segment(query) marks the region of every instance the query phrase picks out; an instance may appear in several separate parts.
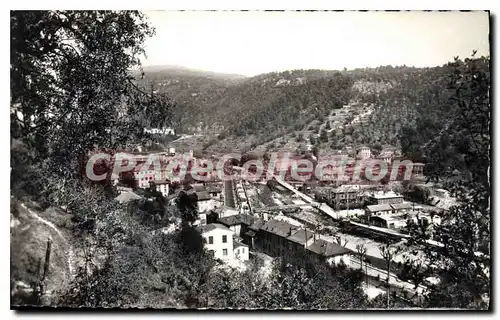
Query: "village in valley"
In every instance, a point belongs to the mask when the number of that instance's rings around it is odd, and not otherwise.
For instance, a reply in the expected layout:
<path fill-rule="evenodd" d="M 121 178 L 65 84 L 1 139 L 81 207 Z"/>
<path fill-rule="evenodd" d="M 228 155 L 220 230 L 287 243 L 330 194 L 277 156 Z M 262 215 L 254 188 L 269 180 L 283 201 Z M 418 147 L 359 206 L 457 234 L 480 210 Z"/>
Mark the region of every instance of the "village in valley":
<path fill-rule="evenodd" d="M 231 310 L 491 310 L 491 145 L 489 12 L 275 11 L 62 11 L 11 11 L 10 194 L 10 293 L 12 309 L 39 307 Z"/>
<path fill-rule="evenodd" d="M 341 154 L 326 156 L 330 162 L 323 169 L 323 174 L 329 177 L 328 181 L 313 180 L 303 181 L 294 181 L 291 176 L 292 167 L 274 166 L 271 180 L 267 179 L 269 165 L 259 179 L 247 179 L 238 163 L 228 162 L 226 168 L 234 174 L 230 179 L 221 180 L 215 171 L 202 181 L 187 178 L 182 180 L 174 174 L 166 172 L 169 163 L 181 158 L 190 163 L 204 160 L 195 158 L 192 151 L 182 155 L 176 155 L 173 147 L 167 148 L 165 152 L 155 153 L 165 165 L 160 172 L 147 163 L 148 153 L 138 152 L 132 153 L 137 163 L 133 171 L 135 181 L 127 188 L 119 178 L 115 182 L 120 193 L 115 199 L 125 205 L 134 200 L 142 199 L 143 190 L 151 188 L 159 191 L 172 205 L 180 194 L 186 195 L 196 204 L 197 218 L 193 223 L 202 235 L 205 247 L 215 259 L 232 268 L 245 269 L 253 259 L 265 262 L 262 268 L 269 267 L 274 259 L 303 252 L 317 261 L 331 266 L 358 269 L 365 274 L 364 291 L 372 298 L 390 293 L 398 299 L 418 301 L 419 296 L 430 286 L 439 283 L 438 269 L 416 283 L 403 272 L 402 265 L 410 259 L 418 264 L 423 256 L 409 244 L 411 226 L 424 226 L 431 233 L 428 244 L 438 247 L 443 245 L 432 239 L 432 229 L 441 223 L 441 215 L 457 201 L 437 183 L 426 182 L 424 163 L 412 163 L 397 168 L 396 181 L 371 181 L 365 178 L 352 181 L 356 164 L 362 177 L 366 166 L 372 160 L 383 161 L 389 168 L 403 158 L 400 151 L 394 148 L 372 152 L 366 145 L 358 148 L 347 147 L 346 150 L 356 150 L 355 158 L 347 158 L 345 175 L 337 175 Z M 180 219 L 163 229 L 167 233 L 180 228 Z M 315 157 L 309 151 L 301 155 L 293 154 L 295 160 Z M 320 163 L 326 159 L 320 155 L 315 164 Z M 169 128 L 157 132 L 171 132 Z"/>

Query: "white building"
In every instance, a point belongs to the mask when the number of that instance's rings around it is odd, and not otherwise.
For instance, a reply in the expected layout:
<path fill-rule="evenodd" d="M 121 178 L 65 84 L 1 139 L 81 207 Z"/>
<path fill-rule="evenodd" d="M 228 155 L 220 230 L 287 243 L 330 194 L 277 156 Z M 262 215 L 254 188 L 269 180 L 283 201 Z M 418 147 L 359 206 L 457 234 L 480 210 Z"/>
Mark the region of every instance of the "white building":
<path fill-rule="evenodd" d="M 234 258 L 239 260 L 242 261 L 248 261 L 249 259 L 249 250 L 248 246 L 238 241 L 233 240 L 233 252 Z"/>
<path fill-rule="evenodd" d="M 213 253 L 214 258 L 224 260 L 229 260 L 234 258 L 234 254 L 233 233 L 230 229 L 221 224 L 216 223 L 212 223 L 201 227 L 201 234 L 205 241 L 205 247 L 208 251 Z"/>
<path fill-rule="evenodd" d="M 370 159 L 371 157 L 371 150 L 370 148 L 365 146 L 360 149 L 358 154 L 361 159 Z"/>
<path fill-rule="evenodd" d="M 407 221 L 403 217 L 399 217 L 389 216 L 385 215 L 387 216 L 374 216 L 370 217 L 370 223 L 376 226 L 384 228 L 393 229 L 401 229 L 406 227 L 407 225 Z"/>
<path fill-rule="evenodd" d="M 170 135 L 175 135 L 175 132 L 173 128 L 154 128 L 150 129 L 144 129 L 145 132 L 152 134 Z"/>
<path fill-rule="evenodd" d="M 389 204 L 402 203 L 403 201 L 403 196 L 400 194 L 390 191 L 388 192 L 380 191 L 375 193 L 374 193 L 369 196 L 370 200 L 371 200 L 376 204 Z"/>
<path fill-rule="evenodd" d="M 156 190 L 161 192 L 164 197 L 167 197 L 169 194 L 169 181 L 167 180 L 157 180 L 156 182 L 155 180 Z"/>
<path fill-rule="evenodd" d="M 197 202 L 198 212 L 203 213 L 205 213 L 211 210 L 213 210 L 221 206 L 221 202 L 215 199 L 212 199 L 207 191 L 196 192 L 197 198 Z"/>
<path fill-rule="evenodd" d="M 334 266 L 343 264 L 350 267 L 350 259 L 352 251 L 335 243 L 321 239 L 316 239 L 312 244 L 307 246 L 307 250 L 312 254 L 317 257 L 326 261 L 329 265 Z"/>

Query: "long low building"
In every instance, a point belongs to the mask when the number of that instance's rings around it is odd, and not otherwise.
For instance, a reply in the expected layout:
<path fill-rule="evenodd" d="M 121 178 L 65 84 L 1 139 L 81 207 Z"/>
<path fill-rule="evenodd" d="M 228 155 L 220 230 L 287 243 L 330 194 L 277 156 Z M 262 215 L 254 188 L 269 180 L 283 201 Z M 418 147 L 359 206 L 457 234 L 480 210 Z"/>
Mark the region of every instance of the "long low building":
<path fill-rule="evenodd" d="M 350 255 L 353 253 L 348 249 L 343 247 L 336 243 L 320 239 L 320 235 L 316 234 L 311 230 L 293 225 L 285 221 L 272 219 L 261 225 L 256 234 L 256 240 L 257 248 L 272 256 L 284 256 L 293 254 L 300 251 L 304 251 L 314 257 L 323 261 L 326 261 L 332 265 L 342 263 L 348 266 L 350 262 Z"/>
<path fill-rule="evenodd" d="M 400 203 L 395 203 L 389 204 L 385 203 L 381 204 L 369 205 L 366 206 L 366 212 L 368 216 L 376 216 L 387 215 L 391 214 L 404 213 L 408 210 L 412 209 L 413 206 L 410 203 L 404 202 Z"/>
<path fill-rule="evenodd" d="M 349 267 L 350 263 L 350 257 L 352 252 L 350 250 L 335 243 L 331 242 L 321 239 L 317 239 L 309 246 L 308 246 L 307 250 L 314 254 L 314 255 L 320 259 L 325 259 L 330 265 L 334 265 L 343 264 Z"/>
<path fill-rule="evenodd" d="M 388 204 L 378 204 L 376 205 L 368 205 L 366 208 L 367 213 L 369 216 L 373 216 L 377 215 L 379 216 L 384 214 L 388 214 L 392 213 L 393 208 Z"/>

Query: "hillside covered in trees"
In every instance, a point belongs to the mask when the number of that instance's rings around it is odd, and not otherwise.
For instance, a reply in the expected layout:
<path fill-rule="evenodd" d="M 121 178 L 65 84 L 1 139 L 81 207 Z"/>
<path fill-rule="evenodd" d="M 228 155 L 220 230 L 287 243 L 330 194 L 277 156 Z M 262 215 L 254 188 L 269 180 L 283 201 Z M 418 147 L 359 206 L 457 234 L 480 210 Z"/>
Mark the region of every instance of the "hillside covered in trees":
<path fill-rule="evenodd" d="M 446 222 L 436 230 L 435 238 L 443 243 L 438 256 L 426 246 L 429 235 L 416 227 L 409 242 L 429 253 L 429 266 L 437 261 L 445 265 L 442 284 L 434 289 L 426 307 L 486 308 L 482 299 L 490 293 L 489 265 L 490 223 L 489 186 L 490 142 L 489 58 L 457 59 L 442 67 L 420 69 L 405 67 L 335 71 L 305 70 L 265 74 L 250 78 L 228 75 L 159 69 L 131 75 L 129 70 L 139 68 L 145 40 L 154 33 L 140 12 L 46 11 L 24 12 L 12 11 L 11 16 L 11 91 L 10 114 L 11 152 L 11 271 L 11 304 L 82 307 L 233 308 L 361 309 L 385 306 L 384 302 L 367 299 L 360 287 L 361 277 L 359 270 L 335 269 L 312 263 L 303 257 L 286 257 L 272 265 L 268 274 L 260 275 L 261 265 L 251 265 L 247 272 L 224 268 L 204 250 L 200 232 L 192 225 L 198 214 L 191 202 L 181 195 L 173 206 L 153 188 L 144 191 L 143 199 L 124 206 L 115 201 L 117 190 L 109 182 L 93 183 L 82 174 L 82 160 L 95 150 L 127 150 L 156 140 L 142 130 L 146 126 L 170 125 L 183 132 L 200 132 L 214 138 L 213 145 L 232 139 L 248 140 L 251 136 L 255 147 L 267 141 L 292 133 L 306 131 L 313 122 L 323 144 L 331 141 L 332 135 L 321 135 L 327 117 L 347 104 L 373 104 L 373 111 L 364 123 L 347 120 L 343 128 L 335 131 L 335 144 L 381 143 L 400 144 L 407 156 L 424 159 L 430 168 L 429 177 L 445 180 L 457 170 L 462 174 L 460 181 L 445 181 L 461 204 L 450 209 Z M 41 275 L 40 263 L 45 253 L 45 244 L 53 238 L 52 272 Z M 166 233 L 158 231 L 180 220 L 180 228 Z M 36 293 L 42 281 L 46 286 L 45 296 Z"/>
<path fill-rule="evenodd" d="M 417 68 L 404 66 L 394 67 L 390 66 L 338 71 L 308 70 L 296 70 L 264 74 L 248 78 L 244 78 L 228 75 L 207 75 L 197 71 L 181 72 L 175 69 L 159 70 L 149 73 L 140 81 L 141 85 L 157 92 L 165 92 L 175 100 L 176 104 L 173 114 L 173 124 L 179 132 L 206 134 L 205 147 L 213 145 L 212 150 L 223 149 L 227 138 L 228 144 L 241 145 L 241 149 L 251 149 L 275 139 L 296 139 L 301 142 L 310 143 L 307 130 L 322 138 L 312 142 L 322 149 L 335 149 L 346 145 L 385 144 L 401 147 L 405 155 L 418 158 L 422 157 L 419 148 L 449 125 L 448 120 L 456 117 L 450 103 L 451 91 L 442 89 L 449 87 L 452 75 L 456 72 L 456 66 L 465 63 L 463 59 L 442 66 L 429 68 Z M 360 121 L 350 123 L 360 112 L 350 113 L 342 126 L 336 126 L 328 118 L 346 105 L 371 105 L 373 110 Z M 474 58 L 479 69 L 488 70 L 489 58 Z"/>
<path fill-rule="evenodd" d="M 10 114 L 11 136 L 11 271 L 11 306 L 20 306 L 195 308 L 296 308 L 361 309 L 384 305 L 378 301 L 369 301 L 360 288 L 361 277 L 359 271 L 327 268 L 321 265 L 313 265 L 300 258 L 295 262 L 277 261 L 265 277 L 257 273 L 260 265 L 245 272 L 225 268 L 205 251 L 200 233 L 193 225 L 198 213 L 191 202 L 181 195 L 176 205 L 168 204 L 165 198 L 153 188 L 144 191 L 143 198 L 125 206 L 115 200 L 118 191 L 106 180 L 101 183 L 92 183 L 81 170 L 88 153 L 97 150 L 124 150 L 155 140 L 143 130 L 145 125 L 160 125 L 168 121 L 170 112 L 175 108 L 170 97 L 138 87 L 129 71 L 140 63 L 137 57 L 143 50 L 145 38 L 153 33 L 140 12 L 48 11 L 21 12 L 14 10 L 11 14 L 11 97 Z M 181 225 L 168 233 L 161 229 L 179 221 Z"/>

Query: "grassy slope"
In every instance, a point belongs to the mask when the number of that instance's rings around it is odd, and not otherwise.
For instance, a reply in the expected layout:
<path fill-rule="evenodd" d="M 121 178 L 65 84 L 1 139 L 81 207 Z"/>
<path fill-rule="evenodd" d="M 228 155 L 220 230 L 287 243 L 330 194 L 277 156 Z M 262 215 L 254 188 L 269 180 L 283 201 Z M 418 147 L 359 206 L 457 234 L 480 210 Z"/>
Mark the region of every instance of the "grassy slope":
<path fill-rule="evenodd" d="M 47 243 L 47 239 L 52 238 L 52 246 L 49 270 L 46 281 L 46 287 L 49 292 L 54 293 L 64 288 L 67 284 L 70 278 L 68 262 L 68 248 L 70 244 L 66 242 L 51 228 L 36 218 L 18 202 L 13 200 L 11 206 L 11 264 L 10 268 L 11 272 L 11 293 L 13 293 L 11 303 L 15 305 L 26 303 L 22 298 L 28 294 L 30 290 L 23 290 L 22 287 L 28 286 L 39 277 L 37 269 L 39 259 L 41 258 L 42 269 L 45 259 L 45 255 Z M 66 229 L 70 224 L 70 217 L 61 212 L 58 212 L 51 208 L 43 212 L 33 209 L 31 210 L 42 218 L 53 223 L 64 235 L 70 234 Z"/>

